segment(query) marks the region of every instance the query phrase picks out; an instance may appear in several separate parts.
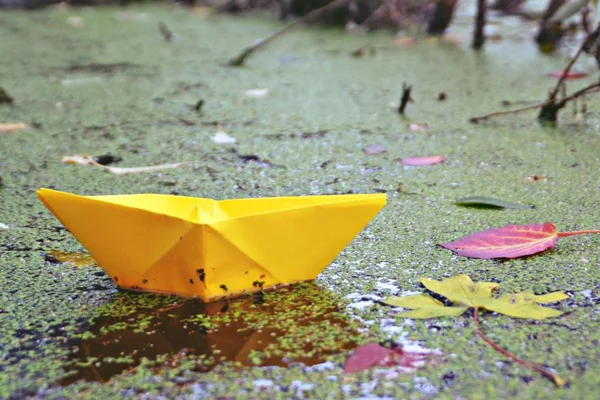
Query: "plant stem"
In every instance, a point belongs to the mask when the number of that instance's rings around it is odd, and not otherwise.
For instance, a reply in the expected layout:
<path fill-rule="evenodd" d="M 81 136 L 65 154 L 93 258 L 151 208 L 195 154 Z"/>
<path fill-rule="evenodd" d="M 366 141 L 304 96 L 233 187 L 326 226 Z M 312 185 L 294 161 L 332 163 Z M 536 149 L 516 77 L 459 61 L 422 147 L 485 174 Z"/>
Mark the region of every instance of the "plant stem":
<path fill-rule="evenodd" d="M 505 115 L 514 114 L 522 112 L 539 108 L 545 104 L 543 103 L 538 104 L 518 109 L 496 112 L 484 115 L 485 116 L 474 117 L 468 120 L 470 122 L 476 124 L 482 121 L 489 119 L 493 117 Z"/>
<path fill-rule="evenodd" d="M 507 357 L 526 367 L 536 371 L 540 373 L 549 379 L 553 381 L 556 385 L 560 387 L 564 386 L 566 382 L 564 382 L 561 378 L 554 374 L 535 364 L 533 364 L 519 358 L 506 350 L 505 350 L 495 343 L 490 339 L 484 335 L 479 326 L 478 317 L 478 309 L 477 306 L 474 310 L 474 322 L 476 331 L 481 338 L 489 345 L 495 350 Z"/>
<path fill-rule="evenodd" d="M 597 82 L 590 85 L 579 90 L 559 101 L 558 103 L 549 101 L 525 107 L 519 109 L 496 112 L 473 118 L 469 119 L 469 122 L 476 124 L 491 118 L 494 117 L 519 113 L 535 109 L 542 107 L 545 107 L 549 105 L 553 105 L 559 109 L 565 106 L 567 102 L 584 95 L 588 93 L 597 91 L 600 87 L 600 82 Z"/>
<path fill-rule="evenodd" d="M 582 230 L 578 231 L 560 232 L 558 232 L 557 236 L 560 237 L 564 237 L 576 235 L 589 234 L 600 234 L 600 230 Z"/>
<path fill-rule="evenodd" d="M 338 9 L 348 4 L 351 0 L 336 0 L 330 3 L 329 3 L 322 7 L 312 11 L 300 18 L 286 25 L 278 31 L 266 38 L 259 41 L 255 44 L 243 49 L 239 54 L 228 61 L 227 65 L 237 67 L 242 66 L 247 57 L 248 57 L 253 53 L 297 25 L 301 23 L 310 23 L 320 18 L 328 13 Z"/>

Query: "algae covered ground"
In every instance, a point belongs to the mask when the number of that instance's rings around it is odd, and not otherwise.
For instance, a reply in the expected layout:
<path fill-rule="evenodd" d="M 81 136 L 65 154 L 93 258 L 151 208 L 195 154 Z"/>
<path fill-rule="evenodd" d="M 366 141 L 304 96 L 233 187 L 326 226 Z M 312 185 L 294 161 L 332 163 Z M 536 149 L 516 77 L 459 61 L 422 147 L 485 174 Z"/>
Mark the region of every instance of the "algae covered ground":
<path fill-rule="evenodd" d="M 532 113 L 497 119 L 486 125 L 469 125 L 468 118 L 502 109 L 501 101 L 543 100 L 556 82 L 545 74 L 565 67 L 568 55 L 540 56 L 521 22 L 504 25 L 505 37 L 476 55 L 468 47 L 468 28 L 456 22 L 458 42 L 427 38 L 409 46 L 398 46 L 390 33 L 350 34 L 324 27 L 296 30 L 253 56 L 243 68 L 226 67 L 227 60 L 248 44 L 274 31 L 280 25 L 264 15 L 238 17 L 210 15 L 172 7 L 146 6 L 138 8 L 63 9 L 0 13 L 0 84 L 14 99 L 14 105 L 0 105 L 0 123 L 27 123 L 30 129 L 0 134 L 0 398 L 121 398 L 125 397 L 242 398 L 597 398 L 600 387 L 600 236 L 593 235 L 562 238 L 554 249 L 536 256 L 512 260 L 478 260 L 459 257 L 436 245 L 491 226 L 552 222 L 561 230 L 600 229 L 600 148 L 598 100 L 590 96 L 585 117 L 563 109 L 558 127 L 540 127 Z M 35 191 L 42 186 L 82 194 L 165 193 L 214 198 L 387 192 L 388 205 L 313 283 L 224 303 L 204 305 L 169 297 L 120 292 L 101 268 L 59 262 L 56 254 L 85 251 L 36 198 Z M 501 346 L 556 373 L 570 383 L 562 389 L 490 349 L 475 333 L 471 316 L 407 321 L 379 302 L 385 296 L 423 291 L 419 277 L 441 278 L 464 272 L 476 280 L 500 282 L 499 293 L 532 289 L 538 294 L 565 289 L 570 298 L 556 305 L 565 315 L 539 322 L 486 313 L 481 316 L 483 331 Z M 441 361 L 408 374 L 393 368 L 348 375 L 343 373 L 343 361 L 356 345 L 368 342 L 396 343 L 439 351 Z M 180 162 L 192 163 L 176 169 L 119 176 L 94 167 L 60 163 L 63 155 L 116 155 L 123 160 L 111 166 L 134 167 Z M 476 195 L 535 205 L 531 210 L 496 210 L 455 206 L 455 199 Z M 429 154 L 444 155 L 446 163 L 422 167 L 404 167 L 399 158 Z M 404 119 L 395 112 L 403 81 L 413 85 L 413 100 Z M 579 69 L 593 72 L 590 78 L 567 84 L 570 90 L 589 84 L 597 75 L 594 63 L 584 59 Z M 237 141 L 222 145 L 211 140 L 219 130 Z M 384 153 L 367 155 L 363 149 L 376 144 L 385 147 Z M 161 21 L 174 35 L 168 43 L 158 29 Z M 360 58 L 350 54 L 363 45 L 375 49 Z"/>

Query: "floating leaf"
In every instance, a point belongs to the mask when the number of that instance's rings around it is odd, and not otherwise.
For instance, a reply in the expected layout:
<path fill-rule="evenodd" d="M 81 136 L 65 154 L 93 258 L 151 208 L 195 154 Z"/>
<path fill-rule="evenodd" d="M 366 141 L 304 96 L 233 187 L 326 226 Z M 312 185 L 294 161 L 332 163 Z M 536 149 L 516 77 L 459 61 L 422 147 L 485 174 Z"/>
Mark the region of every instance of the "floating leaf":
<path fill-rule="evenodd" d="M 539 303 L 550 303 L 560 301 L 568 298 L 567 295 L 561 292 L 556 292 L 541 296 L 536 296 L 531 290 L 515 294 L 506 294 L 497 299 L 493 299 L 493 301 L 488 301 L 483 308 L 517 318 L 542 319 L 554 317 L 561 315 L 561 311 L 545 307 L 539 305 Z"/>
<path fill-rule="evenodd" d="M 523 226 L 519 225 L 509 225 L 499 228 L 492 228 L 485 231 L 475 233 L 461 238 L 455 241 L 441 244 L 441 246 L 450 250 L 461 256 L 486 259 L 495 258 L 515 258 L 538 253 L 554 246 L 558 237 L 558 233 L 555 225 L 549 222 L 542 224 L 535 224 Z"/>
<path fill-rule="evenodd" d="M 3 123 L 5 124 L 0 123 L 0 133 L 9 133 L 16 132 L 27 129 L 30 127 L 27 124 L 23 123 Z"/>
<path fill-rule="evenodd" d="M 464 313 L 468 307 L 459 306 L 447 307 L 441 302 L 426 294 L 421 294 L 417 295 L 404 297 L 391 297 L 382 301 L 389 305 L 411 309 L 411 311 L 406 311 L 399 314 L 401 317 L 423 319 L 447 316 L 458 316 Z"/>
<path fill-rule="evenodd" d="M 424 366 L 426 360 L 433 360 L 432 353 L 426 352 L 421 352 L 405 351 L 401 348 L 389 349 L 378 344 L 370 343 L 358 347 L 348 359 L 344 365 L 344 373 L 356 373 L 376 366 L 385 367 L 399 366 L 409 370 L 405 372 L 410 372 L 410 369 L 415 369 Z"/>
<path fill-rule="evenodd" d="M 71 156 L 63 156 L 62 162 L 67 165 L 85 165 L 97 167 L 117 175 L 121 175 L 146 172 L 152 172 L 169 169 L 177 168 L 189 164 L 182 162 L 178 163 L 157 165 L 153 166 L 137 167 L 113 167 L 102 165 L 97 162 L 90 155 L 75 155 Z"/>
<path fill-rule="evenodd" d="M 561 378 L 538 365 L 530 363 L 519 358 L 496 344 L 490 339 L 484 335 L 479 326 L 478 317 L 478 309 L 485 309 L 514 317 L 541 320 L 562 315 L 561 311 L 541 306 L 540 304 L 560 301 L 569 297 L 562 292 L 555 292 L 537 296 L 530 290 L 514 294 L 506 294 L 498 298 L 493 298 L 492 293 L 500 284 L 493 282 L 482 282 L 474 283 L 469 276 L 461 274 L 439 281 L 421 277 L 421 283 L 429 290 L 445 297 L 452 302 L 453 306 L 445 307 L 440 301 L 426 294 L 406 297 L 390 297 L 383 300 L 384 303 L 412 309 L 412 311 L 404 312 L 398 315 L 406 317 L 427 319 L 438 316 L 458 316 L 470 308 L 474 309 L 473 318 L 477 334 L 495 350 L 515 361 L 531 369 L 539 372 L 551 380 L 558 386 L 564 386 L 565 382 Z M 441 311 L 447 308 L 447 312 Z"/>
<path fill-rule="evenodd" d="M 570 71 L 565 74 L 564 71 L 555 71 L 547 74 L 548 76 L 549 77 L 557 79 L 561 79 L 563 75 L 566 75 L 564 79 L 569 80 L 573 80 L 585 78 L 588 74 L 586 73 L 574 71 Z"/>
<path fill-rule="evenodd" d="M 556 226 L 549 222 L 543 224 L 519 225 L 509 225 L 499 228 L 493 228 L 466 236 L 451 242 L 439 244 L 443 247 L 453 251 L 458 255 L 467 257 L 488 259 L 493 258 L 515 258 L 535 254 L 553 247 L 559 237 L 587 234 L 599 234 L 600 230 L 584 230 L 565 232 L 558 232 Z"/>
<path fill-rule="evenodd" d="M 523 210 L 527 210 L 533 208 L 533 206 L 525 204 L 514 203 L 492 198 L 486 197 L 474 196 L 476 197 L 468 197 L 457 200 L 454 204 L 464 206 L 481 206 L 495 208 L 509 208 Z"/>
<path fill-rule="evenodd" d="M 530 290 L 514 294 L 506 294 L 498 298 L 493 298 L 492 293 L 500 284 L 493 282 L 473 282 L 470 277 L 464 274 L 460 274 L 440 281 L 422 277 L 421 282 L 427 289 L 444 297 L 452 302 L 453 306 L 444 306 L 442 302 L 426 294 L 403 297 L 389 297 L 382 301 L 387 304 L 413 310 L 398 314 L 404 317 L 424 319 L 442 316 L 459 316 L 469 308 L 479 308 L 497 312 L 514 317 L 540 320 L 561 315 L 561 311 L 541 306 L 538 304 L 558 302 L 569 297 L 562 292 L 555 292 L 544 295 L 537 296 Z"/>
<path fill-rule="evenodd" d="M 445 161 L 445 157 L 437 155 L 427 155 L 429 156 L 424 156 L 406 157 L 401 159 L 400 161 L 403 165 L 410 166 L 419 166 L 432 165 L 441 163 Z"/>

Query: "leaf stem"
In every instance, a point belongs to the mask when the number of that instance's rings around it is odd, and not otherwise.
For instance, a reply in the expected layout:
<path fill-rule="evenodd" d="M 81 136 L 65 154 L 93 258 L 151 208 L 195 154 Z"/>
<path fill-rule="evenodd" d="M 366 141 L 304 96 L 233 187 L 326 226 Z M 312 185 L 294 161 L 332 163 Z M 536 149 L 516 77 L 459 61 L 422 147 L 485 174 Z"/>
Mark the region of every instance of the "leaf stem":
<path fill-rule="evenodd" d="M 600 232 L 600 230 L 581 230 L 579 231 L 559 232 L 558 232 L 557 236 L 560 237 L 564 237 L 576 235 L 587 234 L 599 234 Z"/>
<path fill-rule="evenodd" d="M 506 350 L 505 350 L 495 343 L 490 339 L 484 335 L 480 328 L 478 320 L 478 309 L 476 306 L 474 309 L 474 322 L 476 331 L 481 338 L 496 351 L 526 367 L 536 371 L 540 373 L 546 377 L 554 382 L 557 386 L 561 387 L 565 385 L 565 382 L 561 378 L 554 374 L 535 364 L 533 364 L 519 358 Z"/>

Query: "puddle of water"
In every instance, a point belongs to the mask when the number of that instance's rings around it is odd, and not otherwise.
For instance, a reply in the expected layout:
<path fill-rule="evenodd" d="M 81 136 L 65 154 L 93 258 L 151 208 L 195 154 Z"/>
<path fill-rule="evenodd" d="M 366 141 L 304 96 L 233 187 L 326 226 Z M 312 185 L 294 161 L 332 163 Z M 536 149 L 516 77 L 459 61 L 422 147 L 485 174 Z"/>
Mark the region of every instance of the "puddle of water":
<path fill-rule="evenodd" d="M 182 359 L 191 360 L 195 371 L 207 371 L 224 362 L 233 362 L 239 367 L 257 365 L 286 366 L 298 362 L 311 365 L 325 361 L 326 356 L 355 348 L 358 336 L 354 326 L 347 316 L 340 312 L 336 300 L 324 289 L 312 284 L 305 283 L 275 291 L 233 300 L 210 303 L 144 294 L 120 293 L 104 315 L 98 318 L 90 329 L 81 333 L 79 338 L 69 340 L 68 344 L 73 350 L 65 369 L 71 374 L 59 383 L 65 386 L 78 380 L 106 382 L 112 377 L 138 366 L 143 358 L 155 361 L 156 369 L 177 366 Z"/>

